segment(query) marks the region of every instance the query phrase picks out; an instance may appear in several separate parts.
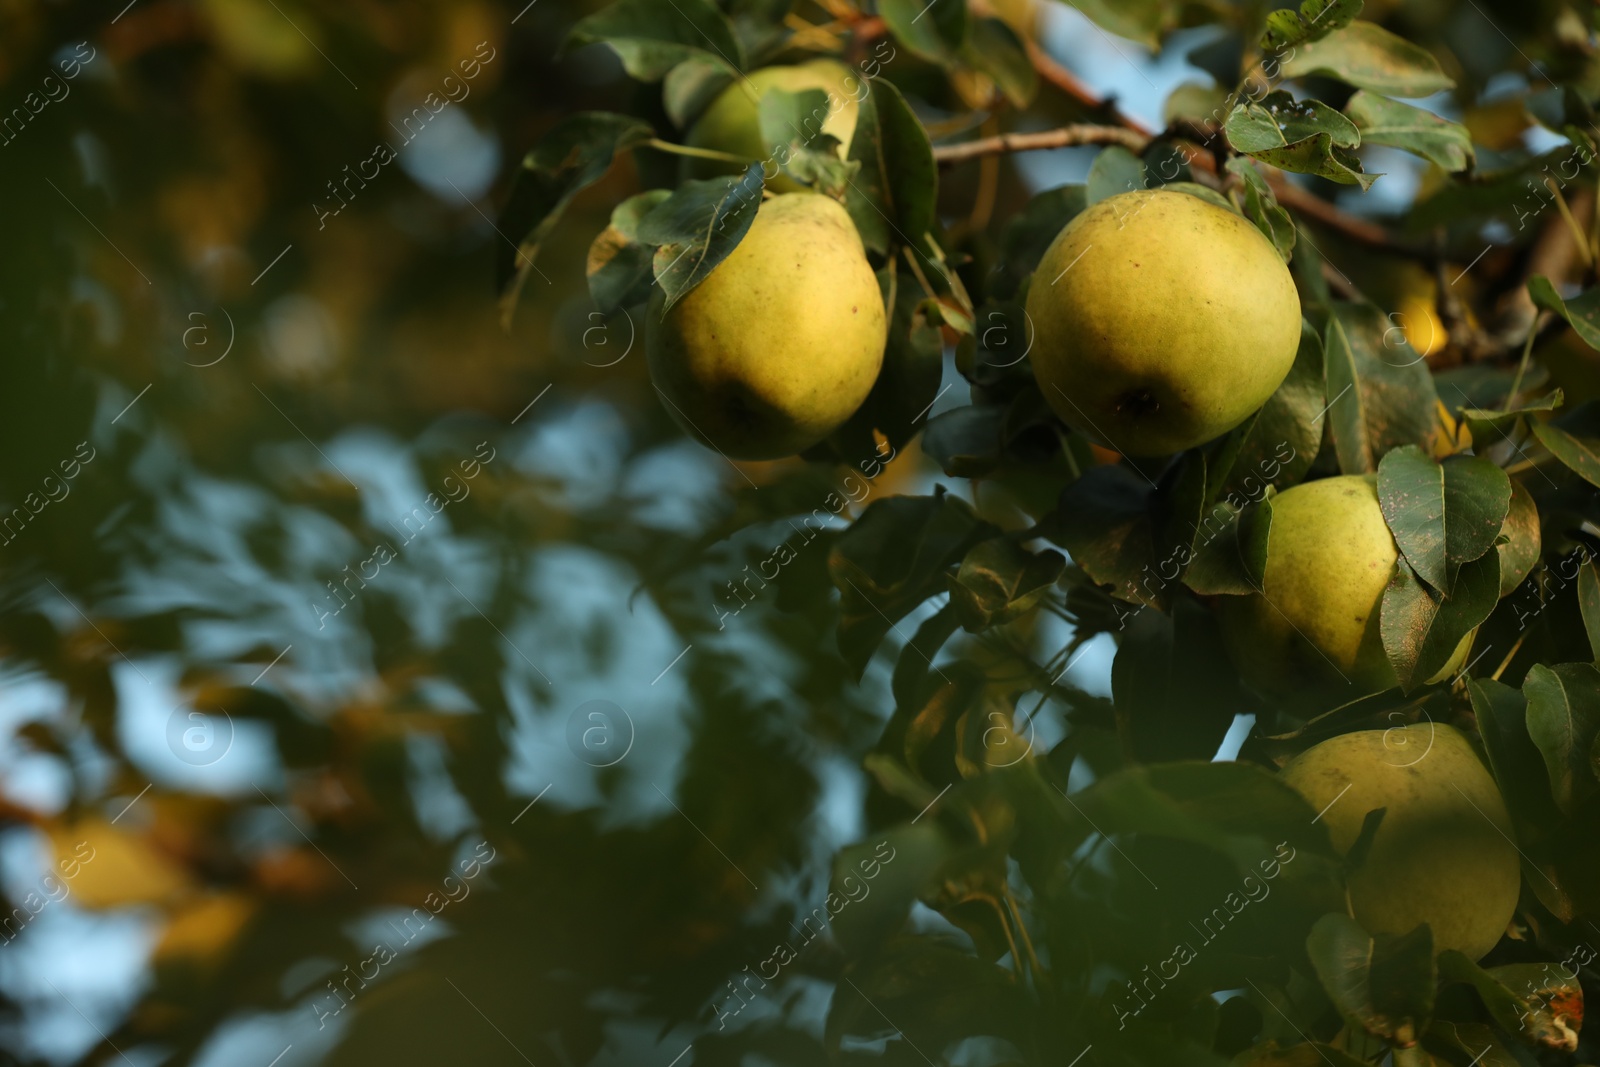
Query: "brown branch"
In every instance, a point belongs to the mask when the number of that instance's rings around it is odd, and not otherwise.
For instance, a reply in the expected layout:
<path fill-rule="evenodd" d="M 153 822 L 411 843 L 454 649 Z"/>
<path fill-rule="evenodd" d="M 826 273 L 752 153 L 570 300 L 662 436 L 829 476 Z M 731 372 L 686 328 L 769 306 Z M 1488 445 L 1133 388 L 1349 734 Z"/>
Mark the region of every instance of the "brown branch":
<path fill-rule="evenodd" d="M 1364 245 L 1431 261 L 1435 257 L 1428 250 L 1399 242 L 1380 225 L 1345 213 L 1326 201 L 1287 181 L 1274 169 L 1268 168 L 1266 177 L 1280 203 Z M 1142 139 L 1069 140 L 1018 146 L 1050 148 L 1071 144 L 1121 144 L 1139 153 L 1158 136 L 1188 140 L 1206 151 L 1196 153 L 1187 160 L 1192 167 L 1217 175 L 1218 163 L 1211 155 L 1220 145 L 1217 139 L 1221 132 L 1214 123 L 1179 120 L 1162 135 L 1150 130 L 1140 122 L 1109 107 L 1111 121 L 1127 130 L 1142 135 Z M 1035 70 L 1046 81 L 1087 108 L 1107 111 L 1107 102 L 1095 94 L 1084 82 L 1049 56 L 1037 44 L 1028 43 L 1028 53 Z M 1018 149 L 985 149 L 943 157 L 935 153 L 940 162 L 951 162 L 992 152 Z M 1090 128 L 1070 125 L 1061 131 Z M 1043 138 L 1045 134 L 1030 135 Z"/>
<path fill-rule="evenodd" d="M 1119 112 L 1115 107 L 1097 95 L 1074 74 L 1059 64 L 1034 42 L 1030 41 L 1027 45 L 1028 54 L 1035 71 L 1046 81 L 1087 108 L 1098 111 L 1109 111 L 1109 116 L 1115 123 L 1151 138 L 1155 134 L 1136 120 Z"/>
<path fill-rule="evenodd" d="M 1074 124 L 1055 129 L 1032 133 L 1009 133 L 948 145 L 936 146 L 933 151 L 935 161 L 942 165 L 950 165 L 981 157 L 1011 152 L 1050 149 L 1079 145 L 1120 145 L 1136 152 L 1142 151 L 1150 141 L 1149 136 L 1124 127 L 1088 124 Z"/>

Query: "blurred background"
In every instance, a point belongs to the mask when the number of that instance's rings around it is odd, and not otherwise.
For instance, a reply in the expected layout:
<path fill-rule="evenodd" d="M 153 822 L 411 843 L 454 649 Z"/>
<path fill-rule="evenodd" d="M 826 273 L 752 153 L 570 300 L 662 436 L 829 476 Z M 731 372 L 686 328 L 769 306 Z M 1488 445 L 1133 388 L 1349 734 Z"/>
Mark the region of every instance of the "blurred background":
<path fill-rule="evenodd" d="M 633 110 L 673 137 L 656 88 L 632 85 L 604 45 L 558 52 L 570 25 L 599 3 L 430 0 L 313 5 L 299 0 L 4 1 L 0 23 L 0 649 L 0 1061 L 33 1064 L 677 1064 L 818 1062 L 839 957 L 823 937 L 757 993 L 738 981 L 824 897 L 833 855 L 869 828 L 862 760 L 889 714 L 887 654 L 857 684 L 837 653 L 824 535 L 756 594 L 732 589 L 790 533 L 780 517 L 825 494 L 835 474 L 796 463 L 730 465 L 680 436 L 648 386 L 636 316 L 592 311 L 583 260 L 612 207 L 671 167 L 643 152 L 580 197 L 542 250 L 509 333 L 497 312 L 493 259 L 510 242 L 493 221 L 519 159 L 559 117 L 580 109 Z M 1548 147 L 1519 101 L 1543 88 L 1517 58 L 1516 26 L 1557 25 L 1556 5 L 1369 1 L 1367 12 L 1446 56 L 1462 89 L 1424 104 L 1480 125 L 1480 166 Z M 1158 57 L 1053 2 L 1024 15 L 1045 51 L 1128 114 L 1158 129 L 1171 90 L 1209 77 L 1227 36 L 1215 28 L 1177 29 Z M 1003 170 L 993 216 L 998 227 L 1037 190 L 1084 179 L 1094 149 L 1034 153 Z M 1367 168 L 1389 173 L 1352 211 L 1403 214 L 1426 178 L 1407 156 L 1377 149 Z M 1076 656 L 1065 681 L 1091 700 L 1109 694 L 1110 635 Z M 876 484 L 875 495 L 929 490 L 938 471 L 908 448 Z M 1018 128 L 1044 128 L 1084 116 L 1083 104 L 1044 90 Z M 919 61 L 906 55 L 893 73 L 931 124 L 954 117 L 952 100 L 916 95 Z M 970 210 L 977 168 L 949 174 L 942 193 L 951 220 Z M 1046 656 L 1071 638 L 1070 623 L 1054 616 L 1034 636 Z M 1065 729 L 1049 705 L 1027 727 L 1045 748 Z M 967 399 L 948 356 L 940 410 Z"/>

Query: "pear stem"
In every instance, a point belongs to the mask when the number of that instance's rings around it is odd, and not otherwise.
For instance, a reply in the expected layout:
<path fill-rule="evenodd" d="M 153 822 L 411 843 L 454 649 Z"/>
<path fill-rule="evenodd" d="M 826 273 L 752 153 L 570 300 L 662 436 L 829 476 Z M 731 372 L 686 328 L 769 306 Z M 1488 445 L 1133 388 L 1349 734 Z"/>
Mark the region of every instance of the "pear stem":
<path fill-rule="evenodd" d="M 1491 680 L 1498 681 L 1502 673 L 1506 670 L 1526 639 L 1528 632 L 1524 631 L 1517 640 L 1510 651 L 1491 676 Z"/>
<path fill-rule="evenodd" d="M 1408 1047 L 1392 1046 L 1392 1060 L 1394 1067 L 1424 1067 L 1429 1061 L 1425 1058 L 1421 1046 L 1416 1043 Z"/>
<path fill-rule="evenodd" d="M 1510 390 L 1507 396 L 1502 410 L 1506 412 L 1510 411 L 1519 392 L 1529 364 L 1532 348 L 1538 332 L 1538 327 L 1541 314 L 1537 311 L 1530 325 L 1529 333 L 1522 352 L 1521 359 Z"/>
<path fill-rule="evenodd" d="M 730 153 L 678 144 L 651 137 L 646 143 L 651 147 L 667 153 L 714 160 L 746 166 L 755 161 Z"/>
<path fill-rule="evenodd" d="M 1576 246 L 1587 267 L 1593 267 L 1595 262 L 1587 236 L 1572 214 L 1571 210 L 1554 179 L 1547 177 L 1546 184 L 1552 193 L 1559 212 L 1576 237 Z"/>

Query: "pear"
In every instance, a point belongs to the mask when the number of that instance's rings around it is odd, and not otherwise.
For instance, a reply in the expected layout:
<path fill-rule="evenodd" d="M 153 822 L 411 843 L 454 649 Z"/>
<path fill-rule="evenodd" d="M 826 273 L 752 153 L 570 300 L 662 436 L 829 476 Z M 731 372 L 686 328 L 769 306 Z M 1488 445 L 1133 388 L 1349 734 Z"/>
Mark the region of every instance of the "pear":
<path fill-rule="evenodd" d="M 1379 506 L 1375 475 L 1347 475 L 1297 485 L 1272 498 L 1267 557 L 1262 592 L 1219 599 L 1224 638 L 1243 677 L 1262 693 L 1294 708 L 1340 703 L 1396 686 L 1399 681 L 1384 651 L 1380 628 L 1381 601 L 1400 554 Z M 1450 676 L 1466 659 L 1474 634 L 1468 634 L 1432 682 Z"/>
<path fill-rule="evenodd" d="M 1045 399 L 1065 423 L 1107 447 L 1135 456 L 1165 455 L 1205 443 L 1238 425 L 1274 393 L 1293 365 L 1301 334 L 1301 308 L 1293 280 L 1276 248 L 1247 219 L 1182 191 L 1157 190 L 1122 193 L 1097 202 L 1068 223 L 1045 252 L 1030 285 L 1025 307 L 1035 333 L 1030 361 Z"/>
<path fill-rule="evenodd" d="M 663 315 L 664 300 L 659 286 L 652 297 L 646 334 L 647 359 L 652 379 L 676 421 L 694 438 L 731 458 L 770 459 L 796 454 L 820 442 L 852 416 L 869 394 L 881 368 L 887 337 L 887 318 L 879 284 L 852 221 L 839 202 L 816 193 L 793 193 L 763 201 L 744 239 L 706 278 Z"/>
<path fill-rule="evenodd" d="M 827 108 L 816 117 L 822 131 L 838 139 L 841 159 L 846 155 L 856 125 L 860 100 L 866 89 L 864 79 L 834 60 L 820 59 L 793 66 L 764 67 L 738 79 L 717 95 L 686 133 L 687 145 L 726 152 L 754 162 L 772 159 L 775 146 L 764 143 L 760 130 L 759 107 L 761 99 L 771 88 L 793 93 L 820 88 L 828 94 Z M 686 156 L 683 163 L 684 178 L 705 178 L 741 170 L 737 165 Z M 795 192 L 805 187 L 779 174 L 766 183 L 775 192 Z M 777 163 L 767 165 L 766 174 L 774 174 Z"/>
<path fill-rule="evenodd" d="M 1387 809 L 1366 858 L 1347 881 L 1352 915 L 1369 933 L 1403 935 L 1425 921 L 1432 929 L 1435 950 L 1456 949 L 1475 961 L 1492 949 L 1513 917 L 1520 890 L 1520 865 L 1509 816 L 1500 791 L 1466 737 L 1451 726 L 1425 722 L 1391 729 L 1360 731 L 1336 736 L 1298 755 L 1283 768 L 1281 776 L 1319 812 L 1336 850 L 1345 854 L 1357 839 L 1368 811 Z"/>

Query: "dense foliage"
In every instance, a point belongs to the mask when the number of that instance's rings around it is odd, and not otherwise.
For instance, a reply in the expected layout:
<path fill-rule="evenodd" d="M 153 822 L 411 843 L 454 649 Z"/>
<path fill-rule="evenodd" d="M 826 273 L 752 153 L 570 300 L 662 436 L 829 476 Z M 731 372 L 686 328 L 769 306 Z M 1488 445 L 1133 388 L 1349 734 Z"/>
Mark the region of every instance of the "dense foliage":
<path fill-rule="evenodd" d="M 1174 3 L 1076 4 L 1101 30 L 1155 46 L 1181 27 L 1222 26 L 1188 57 L 1215 80 L 1183 84 L 1165 100 L 1165 129 L 1144 129 L 1042 52 L 1034 7 L 948 0 L 857 6 L 621 0 L 575 23 L 570 41 L 610 45 L 650 105 L 634 113 L 571 113 L 529 153 L 501 221 L 523 244 L 501 249 L 506 315 L 567 202 L 631 153 L 642 191 L 619 203 L 587 258 L 594 305 L 649 334 L 739 246 L 766 195 L 806 187 L 844 203 L 876 267 L 892 323 L 878 384 L 852 419 L 797 463 L 747 473 L 725 535 L 750 559 L 717 608 L 722 625 L 772 583 L 792 611 L 836 611 L 838 652 L 855 679 L 892 656 L 892 713 L 868 756 L 867 843 L 840 852 L 826 905 L 839 950 L 824 1045 L 853 1057 L 883 1038 L 891 1061 L 1140 1063 L 1485 1062 L 1581 1061 L 1582 965 L 1591 960 L 1600 786 L 1600 586 L 1596 571 L 1595 270 L 1596 41 L 1587 13 L 1547 4 L 1524 49 L 1487 12 L 1311 0 L 1296 9 Z M 1034 273 L 1049 241 L 1071 220 L 1110 200 L 1095 241 L 1135 240 L 1127 192 L 1180 191 L 1247 218 L 1291 266 L 1304 319 L 1293 367 L 1259 412 L 1180 455 L 1134 458 L 1069 398 L 1067 412 L 1036 377 L 1035 297 L 1077 263 L 1066 254 Z M 1435 942 L 1429 926 L 1371 934 L 1347 916 L 1366 864 L 1413 814 L 1380 808 L 1351 844 L 1274 771 L 1318 742 L 1366 727 L 1420 768 L 1439 728 L 1475 736 L 1511 813 L 1478 826 L 1524 875 L 1515 920 L 1485 961 Z M 1238 602 L 1260 596 L 1297 631 L 1306 620 L 1273 596 L 1327 605 L 1355 574 L 1313 545 L 1274 567 L 1274 552 L 1346 536 L 1335 512 L 1287 504 L 1286 490 L 1337 475 L 1368 476 L 1395 551 L 1361 661 L 1326 661 L 1340 685 L 1284 676 L 1286 650 L 1256 631 L 1227 641 Z M 841 90 L 750 80 L 762 159 L 704 133 L 747 74 L 823 53 L 850 65 Z M 773 997 L 796 950 L 785 945 L 734 977 L 709 1049 L 775 1049 L 770 1012 L 735 1025 L 748 1001 Z M 1424 160 L 1414 203 L 1377 217 L 1349 200 L 1381 179 L 1363 145 L 1398 149 Z M 1013 153 L 1101 145 L 1083 182 L 1027 195 Z M 946 475 L 924 493 L 878 491 L 880 460 L 918 446 Z M 1116 642 L 1110 701 L 1063 681 L 1078 651 L 1106 633 Z M 822 552 L 740 534 L 822 511 L 828 578 L 816 582 Z M 1486 870 L 1443 857 L 1432 872 L 1386 891 L 1427 895 L 1435 878 L 1491 895 Z M 854 864 L 875 846 L 894 855 L 892 880 L 866 886 Z M 947 347 L 970 399 L 937 407 Z M 1238 759 L 1212 761 L 1240 714 L 1250 716 Z M 1149 257 L 1203 253 L 1174 229 Z M 1463 48 L 1467 24 L 1510 47 Z M 1253 334 L 1238 317 L 1226 324 L 1251 359 Z M 708 155 L 730 176 L 688 178 Z M 847 106 L 855 126 L 823 128 Z M 1280 314 L 1261 291 L 1253 315 Z M 1180 297 L 1151 284 L 1149 304 Z M 1040 115 L 1077 119 L 1042 131 Z"/>

